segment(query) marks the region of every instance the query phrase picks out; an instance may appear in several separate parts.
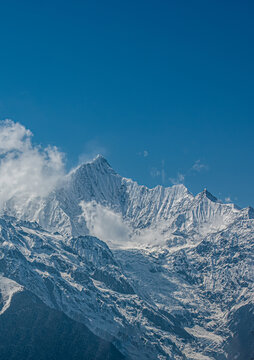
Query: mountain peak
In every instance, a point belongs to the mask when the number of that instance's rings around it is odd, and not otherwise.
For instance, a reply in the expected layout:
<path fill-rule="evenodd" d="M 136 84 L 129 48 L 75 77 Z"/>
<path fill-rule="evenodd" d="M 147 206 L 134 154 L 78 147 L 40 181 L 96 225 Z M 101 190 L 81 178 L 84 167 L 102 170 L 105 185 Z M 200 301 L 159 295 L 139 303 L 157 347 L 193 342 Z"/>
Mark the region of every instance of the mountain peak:
<path fill-rule="evenodd" d="M 107 161 L 103 155 L 101 154 L 97 154 L 91 162 L 100 161 Z"/>
<path fill-rule="evenodd" d="M 217 202 L 218 200 L 217 198 L 210 193 L 207 189 L 208 188 L 204 188 L 204 190 L 200 193 L 197 195 L 197 198 L 201 199 L 206 198 L 213 202 Z"/>
<path fill-rule="evenodd" d="M 80 165 L 72 170 L 70 173 L 71 177 L 72 176 L 75 174 L 81 174 L 85 171 L 89 171 L 92 169 L 99 170 L 97 171 L 102 171 L 102 169 L 104 174 L 105 170 L 107 172 L 115 173 L 115 172 L 112 168 L 108 162 L 105 158 L 105 157 L 99 154 L 97 156 L 90 161 L 85 162 Z"/>
<path fill-rule="evenodd" d="M 245 215 L 248 215 L 246 216 L 250 219 L 254 219 L 254 210 L 251 206 L 247 206 L 249 207 L 245 208 L 242 210 Z"/>
<path fill-rule="evenodd" d="M 99 154 L 93 159 L 93 160 L 87 163 L 85 163 L 80 167 L 86 167 L 97 170 L 98 171 L 102 173 L 112 173 L 116 174 L 116 173 L 109 163 L 105 157 Z"/>
<path fill-rule="evenodd" d="M 107 165 L 105 166 L 111 167 L 106 159 L 103 155 L 99 154 L 93 159 L 94 160 L 88 162 L 88 164 L 94 164 Z"/>

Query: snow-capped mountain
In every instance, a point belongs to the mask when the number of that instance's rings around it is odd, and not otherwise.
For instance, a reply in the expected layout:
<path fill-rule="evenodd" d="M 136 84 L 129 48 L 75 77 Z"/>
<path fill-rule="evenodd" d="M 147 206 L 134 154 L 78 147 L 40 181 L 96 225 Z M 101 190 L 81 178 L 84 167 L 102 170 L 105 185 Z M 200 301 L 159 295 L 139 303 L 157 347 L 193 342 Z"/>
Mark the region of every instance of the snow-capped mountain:
<path fill-rule="evenodd" d="M 15 308 L 15 299 L 28 293 L 35 297 L 34 303 L 60 313 L 75 324 L 82 324 L 84 332 L 94 339 L 95 345 L 100 339 L 104 350 L 105 358 L 148 359 L 252 359 L 254 355 L 254 262 L 253 256 L 254 210 L 250 208 L 241 209 L 233 204 L 223 204 L 205 189 L 195 197 L 182 184 L 166 188 L 160 186 L 150 189 L 118 175 L 101 155 L 93 161 L 82 165 L 69 173 L 55 190 L 45 197 L 28 198 L 24 201 L 13 198 L 7 202 L 1 216 L 0 257 L 0 320 Z"/>
<path fill-rule="evenodd" d="M 209 233 L 224 229 L 246 210 L 240 210 L 233 204 L 222 204 L 212 195 L 206 189 L 195 197 L 188 191 L 184 185 L 177 185 L 167 188 L 160 186 L 150 189 L 129 179 L 123 178 L 116 173 L 102 156 L 98 156 L 94 161 L 80 166 L 69 174 L 63 181 L 62 186 L 53 192 L 46 198 L 29 199 L 26 203 L 22 201 L 17 203 L 15 198 L 8 201 L 5 212 L 18 218 L 37 222 L 44 228 L 50 231 L 59 231 L 62 235 L 73 236 L 86 235 L 92 232 L 98 232 L 102 226 L 101 238 L 107 242 L 111 241 L 113 247 L 134 247 L 148 245 L 163 245 L 167 242 L 186 243 L 184 235 L 188 234 L 188 241 L 194 242 Z M 115 233 L 107 235 L 108 230 L 105 224 L 112 221 Z M 117 229 L 124 239 L 118 239 Z M 98 226 L 93 230 L 96 221 Z M 103 224 L 101 227 L 100 220 Z"/>

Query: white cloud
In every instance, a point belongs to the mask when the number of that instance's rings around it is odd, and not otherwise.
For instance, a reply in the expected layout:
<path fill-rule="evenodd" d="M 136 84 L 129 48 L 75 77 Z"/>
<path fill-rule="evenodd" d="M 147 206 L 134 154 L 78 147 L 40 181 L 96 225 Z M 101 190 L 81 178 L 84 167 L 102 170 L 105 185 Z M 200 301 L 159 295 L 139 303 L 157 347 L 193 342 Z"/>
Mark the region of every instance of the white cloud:
<path fill-rule="evenodd" d="M 202 164 L 200 160 L 196 160 L 191 169 L 195 171 L 199 172 L 203 170 L 207 170 L 208 168 L 208 166 L 204 164 Z"/>
<path fill-rule="evenodd" d="M 143 246 L 154 244 L 161 244 L 163 240 L 161 233 L 161 230 L 147 229 L 142 229 L 142 230 L 133 232 L 133 230 L 123 219 L 121 214 L 113 211 L 113 210 L 99 204 L 94 201 L 88 202 L 81 201 L 80 205 L 82 209 L 82 215 L 85 219 L 86 225 L 89 231 L 90 235 L 94 236 L 104 241 L 113 249 L 123 249 L 132 248 L 138 246 L 145 247 Z"/>
<path fill-rule="evenodd" d="M 0 122 L 0 154 L 2 155 L 7 153 L 7 152 L 16 150 L 17 151 L 24 151 L 30 147 L 31 143 L 30 138 L 31 140 L 32 133 L 22 125 L 18 123 L 14 123 L 13 121 L 9 120 L 5 120 Z"/>
<path fill-rule="evenodd" d="M 170 182 L 174 185 L 180 184 L 183 183 L 184 179 L 185 179 L 185 175 L 181 173 L 179 173 L 178 172 L 177 177 L 173 178 L 169 178 Z"/>
<path fill-rule="evenodd" d="M 203 170 L 208 170 L 208 166 L 202 163 L 201 162 L 200 160 L 196 160 L 190 169 L 188 169 L 185 173 L 181 173 L 179 172 L 176 177 L 170 177 L 169 180 L 173 185 L 179 184 L 184 182 L 185 178 L 191 175 L 193 175 L 193 172 L 200 172 Z"/>
<path fill-rule="evenodd" d="M 230 196 L 226 197 L 225 196 L 225 201 L 228 202 L 232 202 L 231 198 L 230 197 Z"/>
<path fill-rule="evenodd" d="M 130 230 L 127 224 L 123 220 L 121 214 L 117 213 L 110 209 L 99 204 L 94 201 L 85 203 L 83 200 L 80 204 L 83 212 L 82 214 L 85 218 L 86 224 L 90 234 L 110 243 L 114 246 L 121 246 L 127 245 L 130 239 Z"/>
<path fill-rule="evenodd" d="M 49 146 L 45 148 L 34 146 L 31 141 L 32 133 L 22 125 L 9 120 L 0 121 L 0 207 L 3 207 L 7 200 L 16 198 L 19 203 L 22 199 L 26 200 L 32 197 L 47 195 L 56 185 L 64 173 L 63 155 L 54 147 Z"/>
<path fill-rule="evenodd" d="M 145 157 L 147 157 L 149 154 L 147 150 L 144 150 L 143 155 Z"/>

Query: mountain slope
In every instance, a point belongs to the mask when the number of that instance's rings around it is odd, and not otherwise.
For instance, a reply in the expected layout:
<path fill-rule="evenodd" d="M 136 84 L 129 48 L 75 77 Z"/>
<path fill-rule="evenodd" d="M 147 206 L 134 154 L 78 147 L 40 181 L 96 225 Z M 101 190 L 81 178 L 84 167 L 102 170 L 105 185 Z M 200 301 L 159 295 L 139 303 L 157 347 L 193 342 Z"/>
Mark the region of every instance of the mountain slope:
<path fill-rule="evenodd" d="M 37 297 L 27 290 L 13 294 L 9 308 L 0 317 L 0 358 L 11 360 L 31 360 L 35 359 L 42 360 L 67 360 L 71 359 L 80 360 L 119 360 L 124 359 L 123 355 L 111 344 L 97 337 L 93 334 L 83 325 L 68 318 L 63 312 L 50 308 L 37 298 Z"/>
<path fill-rule="evenodd" d="M 18 221 L 13 218 L 5 217 L 0 220 L 1 225 L 0 270 L 3 276 L 12 280 L 37 296 L 47 306 L 62 312 L 72 319 L 84 324 L 97 335 L 117 346 L 122 353 L 134 359 L 140 358 L 153 359 L 156 353 L 166 354 L 163 346 L 167 347 L 167 352 L 172 354 L 173 358 L 180 359 L 181 352 L 171 339 L 168 330 L 172 329 L 172 321 L 158 317 L 165 324 L 161 335 L 156 339 L 152 339 L 158 328 L 149 318 L 152 314 L 156 315 L 157 309 L 137 295 L 131 284 L 124 275 L 120 266 L 105 243 L 93 237 L 83 237 L 66 239 L 58 234 L 54 235 L 47 232 L 34 223 Z M 143 316 L 144 310 L 149 316 Z M 157 349 L 153 348 L 156 343 Z"/>

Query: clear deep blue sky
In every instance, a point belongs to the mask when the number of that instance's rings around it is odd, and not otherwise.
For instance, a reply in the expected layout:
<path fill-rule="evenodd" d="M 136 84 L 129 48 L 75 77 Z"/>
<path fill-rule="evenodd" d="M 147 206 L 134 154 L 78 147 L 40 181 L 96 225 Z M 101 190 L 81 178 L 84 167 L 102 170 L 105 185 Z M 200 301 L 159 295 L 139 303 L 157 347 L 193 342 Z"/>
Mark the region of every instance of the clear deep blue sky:
<path fill-rule="evenodd" d="M 160 184 L 169 185 L 178 181 L 182 182 L 195 194 L 205 187 L 222 200 L 229 197 L 240 206 L 254 205 L 254 106 L 253 101 L 254 89 L 254 1 L 179 0 L 77 1 L 19 1 L 0 1 L 0 119 L 10 118 L 23 124 L 35 134 L 34 141 L 43 145 L 54 144 L 67 154 L 67 167 L 73 166 L 97 152 L 103 153 L 117 172 L 149 186 Z"/>

